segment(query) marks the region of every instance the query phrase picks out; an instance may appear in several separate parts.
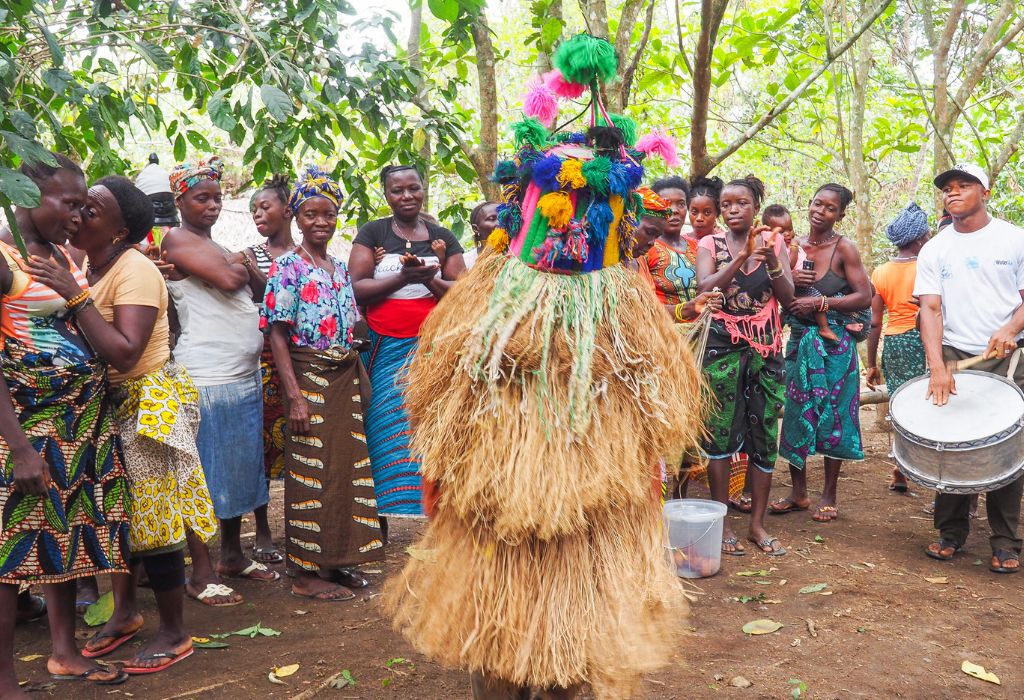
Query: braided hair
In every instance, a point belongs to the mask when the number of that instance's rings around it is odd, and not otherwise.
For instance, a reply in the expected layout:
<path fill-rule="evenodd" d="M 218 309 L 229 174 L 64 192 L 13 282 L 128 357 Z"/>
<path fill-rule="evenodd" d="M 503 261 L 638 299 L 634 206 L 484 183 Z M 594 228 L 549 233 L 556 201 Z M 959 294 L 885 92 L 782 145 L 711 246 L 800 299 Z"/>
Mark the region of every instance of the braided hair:
<path fill-rule="evenodd" d="M 760 179 L 751 174 L 745 177 L 732 180 L 725 185 L 727 187 L 743 187 L 749 190 L 753 196 L 755 209 L 759 209 L 763 201 L 765 194 L 765 185 Z"/>
<path fill-rule="evenodd" d="M 703 177 L 695 179 L 690 185 L 689 195 L 688 200 L 691 202 L 698 197 L 708 197 L 714 204 L 716 211 L 720 211 L 719 201 L 721 192 L 724 186 L 722 179 L 716 176 L 708 178 Z"/>

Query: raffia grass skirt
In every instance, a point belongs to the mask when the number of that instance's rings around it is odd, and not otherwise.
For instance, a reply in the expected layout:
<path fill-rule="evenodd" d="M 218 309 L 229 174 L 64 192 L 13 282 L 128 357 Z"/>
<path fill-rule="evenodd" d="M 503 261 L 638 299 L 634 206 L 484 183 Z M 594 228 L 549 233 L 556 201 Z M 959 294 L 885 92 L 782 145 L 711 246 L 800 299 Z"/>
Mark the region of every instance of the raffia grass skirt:
<path fill-rule="evenodd" d="M 630 698 L 641 675 L 668 664 L 685 622 L 687 601 L 663 554 L 657 464 L 660 454 L 696 448 L 705 408 L 698 369 L 685 341 L 637 274 L 619 267 L 577 276 L 542 273 L 498 254 L 488 254 L 447 293 L 421 329 L 420 346 L 409 367 L 408 406 L 414 427 L 413 447 L 422 457 L 424 479 L 436 484 L 440 493 L 432 521 L 405 568 L 386 587 L 383 604 L 397 627 L 420 651 L 445 665 L 489 673 L 516 684 L 550 687 L 590 683 L 600 697 Z"/>

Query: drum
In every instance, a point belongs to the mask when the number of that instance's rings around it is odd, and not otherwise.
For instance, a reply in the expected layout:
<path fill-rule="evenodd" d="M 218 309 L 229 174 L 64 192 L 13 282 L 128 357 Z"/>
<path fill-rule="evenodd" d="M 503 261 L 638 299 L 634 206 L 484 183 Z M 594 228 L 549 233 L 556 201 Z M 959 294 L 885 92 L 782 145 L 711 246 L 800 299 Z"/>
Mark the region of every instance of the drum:
<path fill-rule="evenodd" d="M 988 492 L 1009 484 L 1024 473 L 1024 392 L 1008 379 L 989 373 L 966 370 L 955 374 L 956 392 L 945 406 L 935 406 L 931 399 L 925 399 L 929 377 L 924 376 L 905 382 L 890 398 L 890 419 L 894 429 L 893 450 L 898 466 L 908 478 L 925 487 L 943 492 L 965 494 Z"/>

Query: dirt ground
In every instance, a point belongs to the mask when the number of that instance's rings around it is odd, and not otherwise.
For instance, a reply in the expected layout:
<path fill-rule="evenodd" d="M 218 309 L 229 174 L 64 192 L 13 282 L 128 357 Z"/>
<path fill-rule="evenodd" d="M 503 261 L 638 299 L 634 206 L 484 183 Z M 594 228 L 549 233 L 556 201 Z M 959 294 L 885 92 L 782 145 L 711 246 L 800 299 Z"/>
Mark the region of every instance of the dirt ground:
<path fill-rule="evenodd" d="M 1021 577 L 989 574 L 985 509 L 964 553 L 948 564 L 923 557 L 922 548 L 933 535 L 930 518 L 922 512 L 931 495 L 916 487 L 909 498 L 886 491 L 888 436 L 877 431 L 874 407 L 863 408 L 868 460 L 845 466 L 840 485 L 840 518 L 831 524 L 816 524 L 804 513 L 770 517 L 770 528 L 791 552 L 780 559 L 752 553 L 742 558 L 727 558 L 719 575 L 696 582 L 701 589 L 688 620 L 679 620 L 689 633 L 673 667 L 646 679 L 647 698 L 1011 698 L 1024 696 Z M 119 688 L 87 688 L 65 684 L 49 687 L 44 658 L 15 662 L 21 678 L 43 686 L 34 694 L 80 698 L 292 698 L 314 690 L 332 675 L 347 670 L 356 683 L 343 689 L 323 688 L 315 696 L 331 700 L 395 698 L 468 698 L 468 684 L 464 673 L 446 670 L 415 653 L 378 613 L 377 600 L 382 579 L 401 565 L 422 524 L 411 521 L 394 522 L 385 567 L 357 600 L 333 605 L 291 598 L 286 579 L 272 584 L 238 583 L 246 604 L 216 611 L 189 600 L 185 615 L 195 637 L 228 632 L 259 623 L 282 633 L 277 637 L 228 637 L 229 649 L 201 651 L 171 670 L 152 676 L 134 678 Z M 17 628 L 16 657 L 46 654 L 48 646 L 45 621 Z M 974 679 L 960 671 L 964 659 L 981 665 L 1001 678 L 1002 687 Z M 740 627 L 761 617 L 784 624 L 778 632 L 761 636 L 745 636 Z M 152 595 L 141 593 L 147 627 L 134 643 L 140 646 L 156 626 Z M 274 685 L 266 678 L 273 666 L 301 665 L 284 685 Z M 778 472 L 773 495 L 785 495 L 789 473 Z M 822 592 L 800 594 L 801 587 L 827 583 Z M 128 644 L 114 656 L 125 659 L 139 647 Z M 753 684 L 743 689 L 729 686 L 737 675 Z M 811 474 L 812 487 L 821 481 L 820 460 Z M 272 491 L 280 518 L 280 485 Z M 765 570 L 759 577 L 737 574 Z M 744 525 L 739 516 L 731 516 L 739 529 Z"/>

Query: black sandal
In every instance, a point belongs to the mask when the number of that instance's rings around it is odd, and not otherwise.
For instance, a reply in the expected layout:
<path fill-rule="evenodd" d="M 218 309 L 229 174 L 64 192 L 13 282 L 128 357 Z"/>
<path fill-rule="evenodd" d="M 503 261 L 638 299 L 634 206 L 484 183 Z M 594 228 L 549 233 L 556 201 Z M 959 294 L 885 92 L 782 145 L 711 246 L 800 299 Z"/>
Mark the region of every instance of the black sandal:
<path fill-rule="evenodd" d="M 1019 554 L 1008 550 L 995 550 L 992 556 L 999 562 L 999 566 L 989 566 L 990 571 L 1001 574 L 1017 574 L 1020 570 L 1020 559 Z M 1017 561 L 1017 567 L 1004 567 L 1005 563 L 1009 561 Z"/>
<path fill-rule="evenodd" d="M 963 548 L 963 545 L 957 543 L 950 540 L 940 539 L 938 542 L 938 551 L 933 551 L 930 549 L 931 545 L 925 547 L 924 551 L 927 556 L 934 559 L 942 561 L 947 561 L 952 560 L 957 553 Z M 952 549 L 953 553 L 947 556 L 942 554 L 942 550 Z"/>
<path fill-rule="evenodd" d="M 365 578 L 361 571 L 353 568 L 342 568 L 332 572 L 328 580 L 350 589 L 360 589 L 368 587 L 370 584 L 369 580 Z"/>

